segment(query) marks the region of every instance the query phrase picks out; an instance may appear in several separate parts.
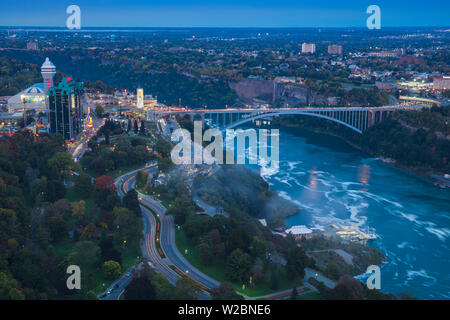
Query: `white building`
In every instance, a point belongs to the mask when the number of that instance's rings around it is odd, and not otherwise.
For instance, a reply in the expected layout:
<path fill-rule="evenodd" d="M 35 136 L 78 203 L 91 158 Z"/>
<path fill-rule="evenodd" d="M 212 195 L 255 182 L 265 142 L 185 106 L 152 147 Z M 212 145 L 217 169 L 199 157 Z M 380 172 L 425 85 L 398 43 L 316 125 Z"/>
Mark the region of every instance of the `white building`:
<path fill-rule="evenodd" d="M 302 53 L 309 53 L 314 54 L 316 50 L 316 47 L 314 43 L 303 43 L 302 46 Z"/>
<path fill-rule="evenodd" d="M 287 234 L 289 233 L 293 235 L 295 239 L 307 238 L 311 237 L 313 232 L 314 231 L 310 229 L 303 225 L 298 225 L 300 226 L 293 226 L 285 231 Z"/>

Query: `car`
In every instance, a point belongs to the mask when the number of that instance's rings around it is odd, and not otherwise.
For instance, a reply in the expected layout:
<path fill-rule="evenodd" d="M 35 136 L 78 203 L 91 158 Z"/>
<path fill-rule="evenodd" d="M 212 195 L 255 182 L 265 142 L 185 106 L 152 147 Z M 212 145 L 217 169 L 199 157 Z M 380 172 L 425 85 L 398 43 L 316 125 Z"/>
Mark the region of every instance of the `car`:
<path fill-rule="evenodd" d="M 106 293 L 107 293 L 107 295 L 111 294 L 112 290 L 111 288 L 109 289 L 108 289 Z"/>

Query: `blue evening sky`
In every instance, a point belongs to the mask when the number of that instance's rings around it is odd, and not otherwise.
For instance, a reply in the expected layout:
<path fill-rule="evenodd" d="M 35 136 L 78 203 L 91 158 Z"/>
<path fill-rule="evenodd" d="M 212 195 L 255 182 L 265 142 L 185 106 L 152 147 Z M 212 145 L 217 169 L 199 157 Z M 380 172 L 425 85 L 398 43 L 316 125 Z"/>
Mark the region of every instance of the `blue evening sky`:
<path fill-rule="evenodd" d="M 82 27 L 93 27 L 97 26 L 108 27 L 364 27 L 367 19 L 366 8 L 372 4 L 380 5 L 382 14 L 382 26 L 388 27 L 405 26 L 450 26 L 450 0 L 350 0 L 346 1 L 318 0 L 221 0 L 191 0 L 187 1 L 177 0 L 21 0 L 1 0 L 0 5 L 0 26 L 65 26 L 67 16 L 66 11 L 67 6 L 73 4 L 80 6 L 82 14 Z"/>

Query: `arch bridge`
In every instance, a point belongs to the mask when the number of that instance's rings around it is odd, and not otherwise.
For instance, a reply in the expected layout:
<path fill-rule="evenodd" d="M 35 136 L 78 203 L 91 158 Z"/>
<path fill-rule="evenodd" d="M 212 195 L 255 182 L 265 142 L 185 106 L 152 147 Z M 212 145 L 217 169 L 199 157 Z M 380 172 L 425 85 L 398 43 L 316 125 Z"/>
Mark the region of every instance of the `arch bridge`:
<path fill-rule="evenodd" d="M 146 113 L 147 120 L 154 120 L 163 117 L 189 117 L 190 120 L 199 120 L 203 121 L 208 120 L 215 126 L 221 129 L 229 129 L 260 119 L 265 119 L 275 117 L 282 115 L 300 115 L 316 117 L 332 121 L 347 127 L 361 134 L 370 127 L 379 122 L 389 117 L 394 110 L 413 110 L 422 109 L 424 106 L 407 106 L 397 105 L 395 106 L 373 107 L 326 107 L 322 108 L 316 107 L 293 108 L 260 109 L 238 108 L 216 109 L 197 109 L 169 108 L 150 110 Z"/>

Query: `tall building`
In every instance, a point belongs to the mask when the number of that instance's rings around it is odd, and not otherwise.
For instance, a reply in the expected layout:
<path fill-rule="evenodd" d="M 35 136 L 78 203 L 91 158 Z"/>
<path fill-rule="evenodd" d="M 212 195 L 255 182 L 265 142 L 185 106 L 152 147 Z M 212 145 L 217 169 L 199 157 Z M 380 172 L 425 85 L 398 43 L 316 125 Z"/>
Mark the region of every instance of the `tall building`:
<path fill-rule="evenodd" d="M 83 129 L 83 115 L 81 102 L 82 90 L 82 83 L 72 80 L 72 78 L 64 78 L 58 86 L 54 86 L 50 88 L 48 93 L 49 97 L 49 115 L 50 133 L 58 133 L 62 135 L 65 140 L 74 140 Z"/>
<path fill-rule="evenodd" d="M 56 73 L 56 68 L 54 64 L 50 61 L 48 57 L 47 57 L 45 61 L 41 67 L 41 73 L 44 80 L 44 89 L 46 94 L 49 89 L 49 88 L 53 86 L 53 80 L 54 76 Z"/>
<path fill-rule="evenodd" d="M 316 50 L 316 47 L 314 43 L 303 43 L 302 46 L 302 53 L 309 53 L 314 54 Z"/>
<path fill-rule="evenodd" d="M 343 47 L 340 45 L 332 45 L 328 46 L 328 54 L 331 54 L 342 55 L 343 51 Z"/>
<path fill-rule="evenodd" d="M 142 88 L 138 88 L 137 91 L 137 108 L 142 109 L 144 106 L 144 92 Z"/>

